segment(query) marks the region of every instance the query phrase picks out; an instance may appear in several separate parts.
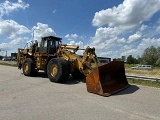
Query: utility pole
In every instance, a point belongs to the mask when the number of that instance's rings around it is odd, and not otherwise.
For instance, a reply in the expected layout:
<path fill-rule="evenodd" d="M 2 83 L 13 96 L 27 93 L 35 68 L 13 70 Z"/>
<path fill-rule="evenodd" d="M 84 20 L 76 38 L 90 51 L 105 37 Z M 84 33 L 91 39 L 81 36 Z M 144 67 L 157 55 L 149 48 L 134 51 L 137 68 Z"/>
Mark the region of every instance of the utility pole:
<path fill-rule="evenodd" d="M 6 51 L 6 58 L 7 56 L 7 49 Z"/>

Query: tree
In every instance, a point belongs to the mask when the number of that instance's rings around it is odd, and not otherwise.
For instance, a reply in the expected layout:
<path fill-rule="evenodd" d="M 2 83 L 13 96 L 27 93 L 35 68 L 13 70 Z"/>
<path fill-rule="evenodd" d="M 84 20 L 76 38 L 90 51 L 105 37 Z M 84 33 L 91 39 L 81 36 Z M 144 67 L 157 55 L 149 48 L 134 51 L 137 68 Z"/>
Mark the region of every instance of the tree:
<path fill-rule="evenodd" d="M 142 63 L 142 59 L 138 54 L 137 59 L 137 63 L 141 64 Z"/>
<path fill-rule="evenodd" d="M 159 55 L 158 50 L 160 53 L 160 48 L 156 48 L 153 46 L 150 47 L 144 50 L 144 53 L 142 55 L 142 63 L 145 64 L 154 65 L 152 66 L 156 65 L 157 59 L 158 61 L 159 56 L 158 53 Z"/>
<path fill-rule="evenodd" d="M 129 64 L 137 64 L 138 62 L 136 58 L 135 58 L 131 55 L 130 54 L 127 58 L 127 59 L 126 63 Z"/>
<path fill-rule="evenodd" d="M 160 47 L 157 47 L 157 50 L 159 58 L 160 58 Z"/>
<path fill-rule="evenodd" d="M 160 67 L 160 57 L 156 62 L 156 66 Z"/>
<path fill-rule="evenodd" d="M 0 56 L 0 61 L 3 57 L 4 56 Z"/>
<path fill-rule="evenodd" d="M 157 52 L 158 56 L 158 60 L 156 62 L 156 66 L 159 66 L 160 68 L 160 47 L 158 47 L 157 50 L 158 54 Z"/>

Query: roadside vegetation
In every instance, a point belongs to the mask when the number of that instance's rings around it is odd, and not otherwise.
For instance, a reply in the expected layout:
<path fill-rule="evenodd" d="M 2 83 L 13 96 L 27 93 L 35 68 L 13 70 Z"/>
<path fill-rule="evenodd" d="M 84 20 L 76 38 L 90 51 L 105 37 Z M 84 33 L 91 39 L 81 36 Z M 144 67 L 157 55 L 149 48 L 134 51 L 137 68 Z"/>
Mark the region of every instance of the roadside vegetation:
<path fill-rule="evenodd" d="M 132 79 L 127 79 L 130 84 L 135 84 L 144 86 L 148 86 L 153 87 L 160 88 L 160 82 L 152 81 L 146 80 Z"/>
<path fill-rule="evenodd" d="M 132 64 L 128 65 L 130 64 L 125 64 L 125 70 L 127 74 L 132 75 L 146 76 L 149 77 L 159 77 L 160 79 L 160 67 L 153 67 L 153 69 L 151 70 L 138 70 L 132 69 L 132 67 L 138 65 L 136 64 Z"/>
<path fill-rule="evenodd" d="M 160 77 L 160 47 L 157 47 L 157 48 L 153 46 L 150 47 L 144 50 L 143 54 L 141 55 L 143 56 L 139 56 L 136 58 L 131 55 L 128 56 L 126 62 L 125 67 L 126 73 L 130 74 L 139 75 L 145 76 L 156 77 Z M 132 70 L 134 69 L 130 68 L 138 65 L 150 65 L 154 68 L 151 70 Z"/>
<path fill-rule="evenodd" d="M 126 74 L 133 75 L 142 76 L 151 77 L 160 78 L 160 47 L 157 47 L 157 48 L 153 46 L 150 47 L 144 50 L 143 54 L 141 55 L 143 56 L 137 56 L 137 58 L 136 58 L 131 55 L 128 56 L 126 61 L 125 68 Z M 159 87 L 160 89 L 160 81 L 152 81 L 146 80 L 132 79 L 128 79 L 129 83 L 137 84 L 142 85 L 155 87 Z M 151 70 L 135 70 L 131 68 L 138 65 L 150 65 L 154 68 Z"/>
<path fill-rule="evenodd" d="M 4 61 L 0 60 L 0 65 L 12 66 L 17 67 L 17 62 L 15 61 Z"/>
<path fill-rule="evenodd" d="M 132 64 L 128 65 L 130 64 L 125 64 L 125 71 L 127 75 L 143 76 L 150 77 L 160 78 L 160 68 L 158 67 L 154 67 L 153 70 L 135 70 L 130 67 L 136 66 L 134 65 L 136 64 Z M 130 79 L 127 79 L 130 84 L 135 84 L 139 85 L 148 86 L 160 88 L 160 80 L 159 82 L 157 81 L 146 80 L 134 79 L 128 78 Z"/>
<path fill-rule="evenodd" d="M 157 48 L 153 46 L 150 47 L 144 50 L 143 54 L 141 55 L 143 56 L 137 56 L 137 58 L 136 58 L 131 55 L 130 54 L 127 58 L 126 63 L 130 65 L 133 64 L 137 64 L 152 65 L 154 67 L 160 67 L 160 47 L 157 47 Z"/>

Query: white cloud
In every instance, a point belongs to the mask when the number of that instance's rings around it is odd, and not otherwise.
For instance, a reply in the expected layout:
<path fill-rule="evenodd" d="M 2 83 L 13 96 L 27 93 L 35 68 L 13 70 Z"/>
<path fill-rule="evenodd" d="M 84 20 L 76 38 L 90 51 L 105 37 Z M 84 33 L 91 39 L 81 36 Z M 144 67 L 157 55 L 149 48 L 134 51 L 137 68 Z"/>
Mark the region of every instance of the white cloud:
<path fill-rule="evenodd" d="M 102 46 L 105 46 L 109 44 L 109 43 L 114 42 L 114 41 L 118 34 L 119 35 L 121 32 L 121 30 L 116 27 L 112 28 L 108 27 L 109 28 L 103 28 L 101 27 L 97 29 L 94 37 L 93 38 L 92 45 L 95 46 L 98 44 L 102 44 L 100 43 L 106 44 Z"/>
<path fill-rule="evenodd" d="M 138 47 L 132 48 L 134 47 L 130 45 L 126 45 L 121 48 L 121 52 L 122 50 L 121 55 L 121 56 L 124 55 L 128 55 L 126 56 L 130 55 L 134 55 L 132 56 L 136 57 L 139 55 L 142 55 L 145 49 L 151 46 L 155 46 L 156 47 L 160 46 L 160 37 L 159 39 L 153 38 L 143 38 L 141 42 L 139 42 L 141 43 L 136 46 Z"/>
<path fill-rule="evenodd" d="M 78 46 L 82 48 L 85 47 L 82 45 L 84 45 L 83 41 L 79 41 L 77 42 L 73 40 L 69 42 L 68 45 L 74 45 Z"/>
<path fill-rule="evenodd" d="M 124 44 L 126 41 L 126 39 L 124 38 L 120 38 L 122 39 L 117 39 L 117 42 L 120 44 Z"/>
<path fill-rule="evenodd" d="M 3 1 L 5 2 L 0 3 L 0 35 L 2 40 L 3 38 L 3 42 L 1 43 L 0 44 L 0 48 L 8 51 L 8 53 L 15 52 L 17 52 L 17 48 L 21 43 L 22 42 L 26 42 L 24 41 L 28 39 L 28 37 L 24 37 L 31 32 L 30 31 L 27 27 L 26 27 L 17 23 L 16 21 L 12 20 L 3 20 L 3 18 L 1 18 L 5 15 L 8 15 L 13 12 L 16 11 L 20 10 L 18 9 L 23 9 L 23 10 L 29 7 L 29 4 L 25 4 L 22 0 L 17 0 L 17 2 L 12 2 L 8 0 Z"/>
<path fill-rule="evenodd" d="M 157 26 L 156 31 L 160 33 L 160 26 Z"/>
<path fill-rule="evenodd" d="M 0 23 L 0 35 L 3 36 L 8 36 L 17 34 L 21 34 L 28 33 L 29 32 L 28 28 L 22 25 L 20 25 L 16 22 L 12 20 L 1 20 Z"/>
<path fill-rule="evenodd" d="M 25 9 L 29 7 L 29 4 L 25 4 L 22 0 L 19 0 L 15 3 L 8 1 L 10 0 L 6 0 L 2 3 L 0 3 L 0 18 L 5 15 L 7 15 L 12 12 L 15 11 L 19 10 L 20 9 Z"/>
<path fill-rule="evenodd" d="M 67 44 L 70 45 L 75 45 L 75 41 L 71 41 Z"/>
<path fill-rule="evenodd" d="M 146 25 L 141 25 L 140 30 L 141 31 L 143 31 L 147 29 L 149 27 Z"/>
<path fill-rule="evenodd" d="M 53 35 L 53 36 L 56 35 L 56 34 L 53 29 L 50 28 L 47 24 L 37 23 L 37 26 L 34 26 L 31 31 L 26 27 L 22 25 L 21 25 L 16 22 L 12 20 L 1 20 L 0 23 L 0 35 L 5 37 L 6 38 L 6 42 L 0 43 L 0 47 L 2 50 L 2 48 L 8 51 L 8 53 L 15 52 L 17 52 L 17 47 L 21 47 L 22 48 L 26 45 L 27 41 L 31 41 L 32 40 L 30 36 L 31 36 L 31 33 L 33 36 L 33 29 L 34 31 L 34 39 L 39 40 L 40 42 L 41 38 L 41 37 Z"/>
<path fill-rule="evenodd" d="M 4 42 L 0 44 L 0 48 L 7 50 L 11 50 L 11 51 L 13 50 L 17 51 L 17 48 L 15 48 L 19 46 L 20 47 L 25 47 L 20 45 L 24 44 L 23 45 L 27 43 L 25 42 L 29 39 L 26 37 L 21 37 L 14 35 L 16 36 L 9 37 L 8 41 L 10 42 Z"/>
<path fill-rule="evenodd" d="M 160 26 L 160 17 L 157 21 L 157 25 L 158 23 Z"/>
<path fill-rule="evenodd" d="M 67 45 L 72 45 L 79 46 L 80 49 L 84 49 L 86 46 L 85 47 L 83 41 L 79 41 L 77 42 L 73 40 L 72 40 L 70 41 L 69 42 Z M 82 55 L 84 51 L 83 50 L 79 50 L 78 49 L 77 54 Z"/>
<path fill-rule="evenodd" d="M 67 38 L 69 40 L 74 40 L 78 38 L 79 36 L 76 34 L 68 34 L 64 37 Z"/>
<path fill-rule="evenodd" d="M 1 43 L 0 46 L 1 49 L 7 49 L 5 48 L 10 46 L 9 45 L 8 43 Z"/>
<path fill-rule="evenodd" d="M 1 55 L 6 55 L 6 53 L 3 52 L 7 51 L 7 57 L 8 55 L 9 57 L 11 53 L 17 52 L 18 48 L 24 48 L 26 44 L 26 41 L 28 41 L 28 37 L 20 37 L 16 36 L 13 38 L 8 40 L 10 40 L 10 41 L 5 43 L 1 43 L 0 46 L 1 49 L 5 51 L 1 51 L 0 54 Z"/>
<path fill-rule="evenodd" d="M 131 43 L 136 41 L 140 39 L 141 38 L 141 34 L 137 33 L 136 34 L 130 35 L 128 39 L 128 43 Z"/>
<path fill-rule="evenodd" d="M 53 12 L 53 14 L 56 13 L 56 10 L 53 10 L 52 14 Z"/>
<path fill-rule="evenodd" d="M 157 47 L 160 46 L 160 38 L 156 39 L 158 38 L 143 38 L 141 43 L 139 44 L 138 48 L 141 49 L 145 49 L 147 47 L 153 46 Z"/>
<path fill-rule="evenodd" d="M 160 37 L 159 39 L 153 38 L 143 38 L 140 44 L 135 48 L 133 48 L 127 51 L 127 55 L 132 55 L 136 57 L 139 55 L 142 55 L 145 49 L 151 46 L 155 46 L 156 47 L 160 46 Z"/>
<path fill-rule="evenodd" d="M 40 41 L 41 39 L 41 37 L 50 36 L 56 36 L 56 34 L 53 29 L 48 26 L 48 24 L 39 23 L 38 22 L 36 27 L 35 25 L 32 29 L 32 36 L 34 31 L 34 40 L 36 40 Z M 32 37 L 33 39 L 33 36 Z"/>
<path fill-rule="evenodd" d="M 122 4 L 121 4 L 116 7 L 109 8 L 105 10 L 102 10 L 98 12 L 96 12 L 92 22 L 93 25 L 98 27 L 95 33 L 95 37 L 92 37 L 92 41 L 90 45 L 95 47 L 98 54 L 98 56 L 110 57 L 112 58 L 117 57 L 115 58 L 120 57 L 123 55 L 129 55 L 131 54 L 136 57 L 137 56 L 142 54 L 143 50 L 152 45 L 158 46 L 157 42 L 160 40 L 153 37 L 157 35 L 159 35 L 155 32 L 156 30 L 155 26 L 149 26 L 142 23 L 145 21 L 149 21 L 152 16 L 159 11 L 160 11 L 160 0 L 151 0 L 153 1 L 147 0 L 143 1 L 139 0 L 124 0 Z M 157 33 L 160 29 L 159 25 L 157 26 Z"/>
<path fill-rule="evenodd" d="M 66 44 L 71 45 L 80 46 L 78 47 L 82 49 L 83 47 L 83 49 L 87 47 L 84 42 L 85 42 L 84 39 L 86 36 L 80 36 L 75 33 L 76 34 L 68 34 L 64 37 L 68 40 L 69 40 L 69 43 Z M 82 55 L 83 51 L 79 50 L 78 52 L 77 50 L 77 54 L 78 54 Z"/>
<path fill-rule="evenodd" d="M 22 25 L 21 25 L 16 22 L 12 20 L 1 20 L 0 23 L 0 36 L 5 38 L 5 40 L 2 40 L 7 42 L 0 43 L 0 48 L 6 49 L 8 50 L 12 48 L 13 49 L 15 49 L 15 46 L 13 45 L 17 45 L 21 43 L 19 42 L 24 42 L 25 40 L 23 36 L 24 36 L 29 33 L 30 33 L 30 30 L 26 27 Z"/>
<path fill-rule="evenodd" d="M 155 13 L 159 11 L 160 9 L 160 0 L 124 0 L 124 2 L 117 7 L 109 8 L 105 10 L 102 10 L 98 12 L 96 12 L 92 22 L 94 26 L 101 26 L 107 24 L 112 27 L 114 26 L 118 26 L 129 27 L 131 28 L 136 26 L 140 24 L 144 21 L 146 21 L 150 19 L 153 15 Z"/>
<path fill-rule="evenodd" d="M 129 45 L 125 45 L 122 47 L 121 48 L 122 51 L 127 51 L 133 48 Z"/>

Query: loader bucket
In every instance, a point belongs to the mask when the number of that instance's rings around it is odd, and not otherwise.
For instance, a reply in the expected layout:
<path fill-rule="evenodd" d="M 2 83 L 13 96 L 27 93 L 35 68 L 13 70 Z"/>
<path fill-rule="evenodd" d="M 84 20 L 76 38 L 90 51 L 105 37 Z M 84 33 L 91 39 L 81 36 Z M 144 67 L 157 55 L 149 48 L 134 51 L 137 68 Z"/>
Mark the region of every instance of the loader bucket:
<path fill-rule="evenodd" d="M 109 96 L 128 87 L 129 85 L 125 75 L 124 62 L 120 61 L 114 61 L 109 63 L 98 67 L 93 68 L 90 74 L 88 76 L 87 74 L 86 81 L 87 91 L 93 93 L 98 94 L 104 96 Z"/>

